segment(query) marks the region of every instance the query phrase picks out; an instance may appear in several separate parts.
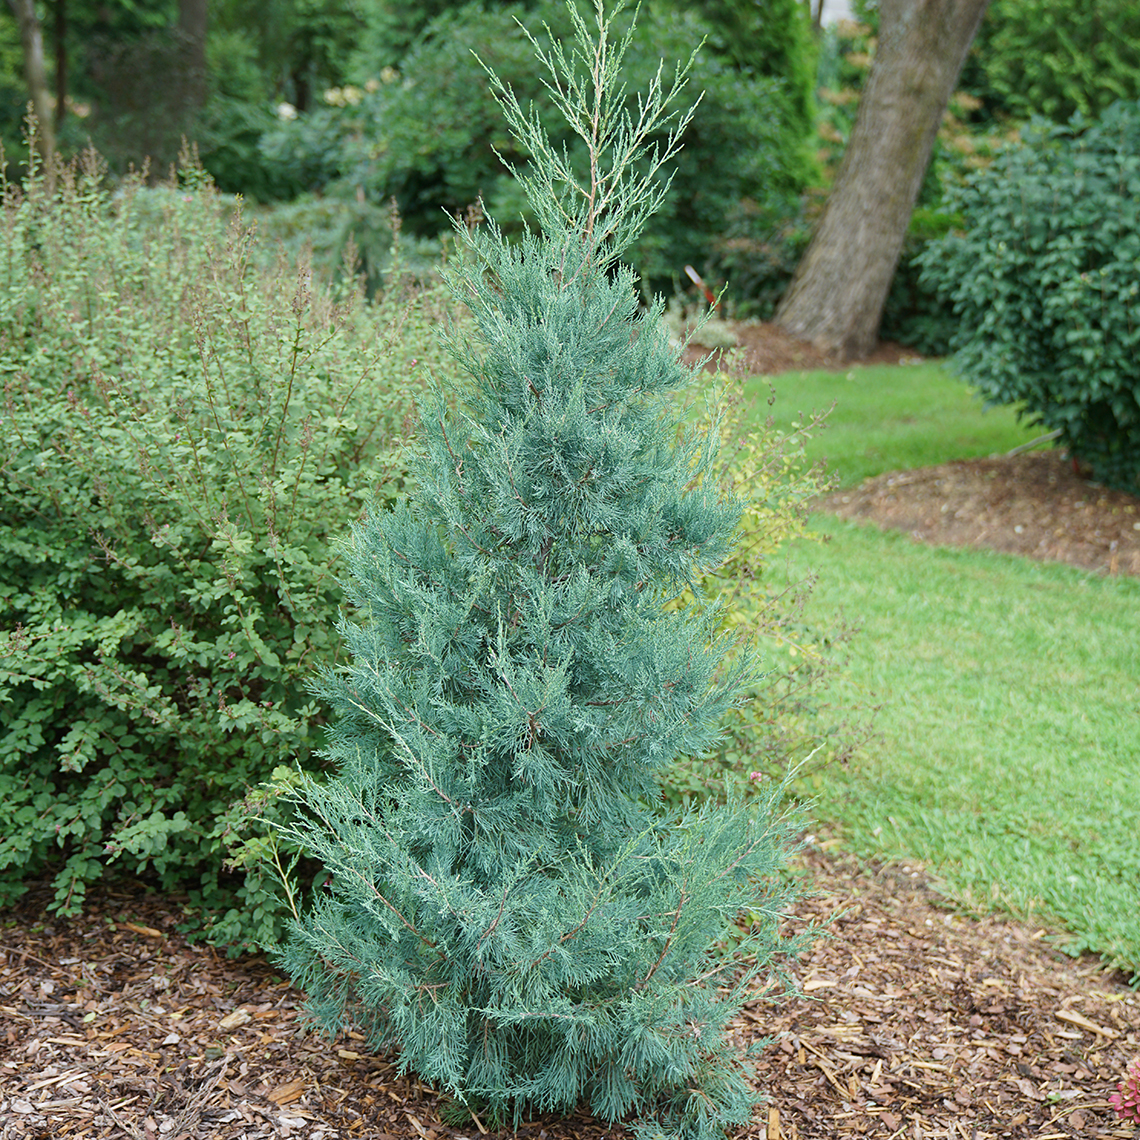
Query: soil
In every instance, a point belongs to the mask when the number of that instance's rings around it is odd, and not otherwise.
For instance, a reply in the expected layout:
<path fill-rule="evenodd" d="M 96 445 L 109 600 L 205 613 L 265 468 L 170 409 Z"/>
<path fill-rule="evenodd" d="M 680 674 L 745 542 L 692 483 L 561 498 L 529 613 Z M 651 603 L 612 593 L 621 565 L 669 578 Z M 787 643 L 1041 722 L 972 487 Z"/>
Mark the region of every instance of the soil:
<path fill-rule="evenodd" d="M 750 374 L 775 375 L 784 372 L 834 369 L 845 370 L 852 366 L 823 352 L 810 343 L 799 340 L 768 321 L 730 322 L 730 328 L 735 338 L 735 347 L 742 355 L 742 363 Z M 895 364 L 922 359 L 912 349 L 893 342 L 881 341 L 870 355 L 860 361 L 859 365 Z M 714 350 L 711 363 L 714 367 L 728 350 Z M 706 355 L 706 351 L 696 351 L 693 356 Z M 701 350 L 698 342 L 694 349 Z"/>
<path fill-rule="evenodd" d="M 813 894 L 799 904 L 793 926 L 833 919 L 830 929 L 793 966 L 804 996 L 775 1005 L 757 995 L 733 1027 L 741 1041 L 771 1039 L 756 1059 L 756 1086 L 770 1097 L 735 1140 L 998 1140 L 1134 1137 L 1138 1131 L 1115 1116 L 1107 1099 L 1140 1049 L 1140 993 L 1095 957 L 1066 958 L 1049 932 L 992 916 L 971 917 L 949 909 L 921 867 L 854 864 L 832 842 L 809 838 L 799 866 Z M 45 914 L 51 890 L 36 886 L 0 925 L 0 1139 L 260 1140 L 272 1136 L 314 1140 L 475 1140 L 488 1133 L 483 1120 L 442 1118 L 440 1097 L 411 1077 L 399 1075 L 392 1057 L 373 1057 L 353 1031 L 331 1041 L 298 1033 L 302 998 L 260 958 L 226 959 L 177 933 L 185 915 L 179 900 L 128 890 L 93 892 L 84 918 L 60 921 Z M 1066 459 L 1049 452 L 1034 452 L 879 478 L 828 499 L 828 509 L 908 531 L 921 541 L 984 546 L 1110 573 L 1140 574 L 1140 501 L 1081 483 Z M 740 334 L 752 366 L 769 372 L 827 365 L 825 357 L 765 326 L 743 326 Z M 623 1140 L 632 1134 L 581 1113 L 567 1118 L 535 1117 L 516 1133 L 527 1140 Z M 878 359 L 900 360 L 908 351 L 888 344 Z"/>
<path fill-rule="evenodd" d="M 869 520 L 882 527 L 904 531 L 918 541 L 942 545 L 982 547 L 1041 560 L 1051 560 L 1110 575 L 1140 575 L 1140 498 L 1094 485 L 1076 472 L 1070 456 L 1053 449 L 1015 455 L 957 461 L 935 467 L 878 476 L 853 489 L 824 496 L 819 506 L 843 517 Z"/>

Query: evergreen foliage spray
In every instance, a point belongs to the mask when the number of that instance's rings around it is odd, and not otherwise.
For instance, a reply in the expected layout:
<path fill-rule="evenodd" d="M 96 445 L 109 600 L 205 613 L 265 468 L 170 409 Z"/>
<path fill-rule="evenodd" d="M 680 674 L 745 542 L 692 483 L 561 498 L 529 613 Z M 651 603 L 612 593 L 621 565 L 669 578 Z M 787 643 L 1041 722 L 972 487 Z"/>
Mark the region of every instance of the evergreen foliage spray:
<path fill-rule="evenodd" d="M 473 332 L 453 331 L 452 347 L 472 381 L 462 393 L 439 393 L 423 415 L 416 487 L 408 501 L 355 527 L 347 553 L 352 618 L 340 626 L 353 658 L 319 683 L 339 714 L 327 753 L 339 770 L 329 782 L 302 781 L 295 823 L 283 829 L 323 863 L 330 877 L 279 953 L 282 964 L 309 996 L 310 1018 L 329 1033 L 357 1024 L 375 1049 L 397 1047 L 400 1064 L 502 1122 L 533 1109 L 571 1112 L 582 1100 L 606 1121 L 637 1117 L 641 1135 L 705 1138 L 749 1117 L 755 1099 L 725 1025 L 784 946 L 776 929 L 791 894 L 779 876 L 795 830 L 774 787 L 769 801 L 664 816 L 654 774 L 676 757 L 708 749 L 748 667 L 726 668 L 715 606 L 678 606 L 677 597 L 727 556 L 741 509 L 717 479 L 715 433 L 681 433 L 673 395 L 692 377 L 662 328 L 660 304 L 639 314 L 634 275 L 617 260 L 668 189 L 660 175 L 689 116 L 668 109 L 685 85 L 685 67 L 631 101 L 618 79 L 623 47 L 598 3 L 596 33 L 576 11 L 574 43 L 538 53 L 551 97 L 589 146 L 590 168 L 581 179 L 504 86 L 496 86 L 511 128 L 535 157 L 534 174 L 522 180 L 542 231 L 509 245 L 493 223 L 460 235 L 468 256 L 450 272 L 450 288 L 471 309 Z M 663 122 L 673 124 L 667 147 L 647 151 L 644 137 Z M 729 932 L 742 940 L 734 955 L 715 943 Z M 733 924 L 743 910 L 754 920 L 745 933 Z"/>

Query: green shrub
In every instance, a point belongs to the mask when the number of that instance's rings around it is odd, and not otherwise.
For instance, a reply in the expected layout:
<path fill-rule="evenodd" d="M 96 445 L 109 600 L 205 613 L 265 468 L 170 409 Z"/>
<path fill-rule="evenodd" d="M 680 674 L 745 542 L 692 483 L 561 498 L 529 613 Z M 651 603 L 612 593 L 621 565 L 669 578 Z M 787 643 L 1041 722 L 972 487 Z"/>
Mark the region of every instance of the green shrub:
<path fill-rule="evenodd" d="M 991 404 L 1019 404 L 1026 418 L 1060 434 L 1061 444 L 1089 465 L 1096 481 L 1135 492 L 1140 474 L 1140 391 L 1136 384 L 1137 347 L 1140 343 L 1140 282 L 1140 103 L 1118 103 L 1094 124 L 1077 116 L 1065 127 L 1037 121 L 1021 144 L 1008 147 L 991 166 L 950 197 L 965 227 L 930 245 L 922 258 L 923 280 L 953 305 L 959 328 L 953 339 L 957 369 Z"/>
<path fill-rule="evenodd" d="M 364 75 L 375 74 L 379 68 L 396 66 L 412 47 L 428 25 L 443 13 L 464 7 L 471 0 L 386 0 L 367 5 L 363 12 L 363 24 L 357 45 L 350 58 L 349 69 L 351 73 Z M 503 7 L 505 0 L 484 0 L 483 7 L 488 8 Z"/>
<path fill-rule="evenodd" d="M 809 9 L 797 0 L 696 0 L 695 6 L 714 31 L 708 46 L 733 62 L 738 71 L 779 79 L 783 97 L 804 136 L 809 133 L 814 123 L 815 105 L 815 86 L 818 50 L 813 34 Z"/>
<path fill-rule="evenodd" d="M 291 201 L 262 206 L 252 212 L 260 245 L 285 256 L 291 262 L 309 258 L 314 269 L 335 276 L 348 258 L 354 261 L 370 295 L 384 289 L 386 283 L 405 275 L 424 281 L 436 276 L 444 250 L 439 241 L 403 236 L 401 218 L 390 206 L 383 208 L 370 202 L 334 194 L 320 196 L 304 194 Z"/>
<path fill-rule="evenodd" d="M 1039 114 L 1061 124 L 1078 112 L 1094 118 L 1118 100 L 1140 98 L 1140 8 L 1131 0 L 992 0 L 963 72 L 960 86 L 980 99 L 987 114 L 1010 115 L 1022 121 Z"/>
<path fill-rule="evenodd" d="M 29 876 L 54 875 L 56 910 L 78 911 L 87 885 L 108 874 L 135 873 L 167 890 L 189 889 L 193 905 L 208 913 L 213 941 L 247 945 L 272 938 L 278 916 L 257 875 L 227 877 L 229 808 L 284 761 L 307 760 L 320 737 L 325 707 L 304 688 L 313 662 L 335 658 L 338 640 L 325 619 L 340 597 L 329 543 L 369 502 L 391 499 L 401 480 L 400 447 L 409 429 L 416 360 L 430 365 L 438 297 L 404 298 L 395 289 L 371 307 L 346 284 L 335 293 L 301 267 L 264 266 L 242 218 L 185 169 L 178 185 L 148 190 L 132 179 L 112 194 L 93 156 L 50 199 L 37 181 L 4 190 L 0 274 L 0 625 L 0 697 L 7 711 L 0 734 L 0 906 L 18 898 Z"/>
<path fill-rule="evenodd" d="M 727 284 L 726 302 L 734 316 L 770 319 L 790 282 L 800 258 L 810 242 L 811 229 L 802 204 L 788 203 L 771 208 L 751 198 L 744 198 L 732 209 L 726 219 L 724 228 L 711 245 L 711 258 L 704 268 L 710 281 Z"/>
<path fill-rule="evenodd" d="M 802 186 L 818 174 L 810 149 L 817 111 L 815 94 L 818 51 L 808 7 L 799 0 L 665 0 L 666 4 L 682 12 L 695 11 L 709 27 L 709 37 L 701 51 L 715 55 L 746 81 L 750 77 L 777 81 L 767 98 L 770 108 L 784 135 L 776 146 L 785 159 L 791 181 Z"/>
<path fill-rule="evenodd" d="M 195 136 L 202 165 L 218 188 L 226 192 L 239 193 L 248 200 L 263 202 L 284 199 L 298 194 L 304 185 L 287 164 L 278 161 L 279 156 L 266 153 L 262 140 L 273 132 L 279 120 L 269 107 L 237 99 L 215 96 L 204 110 L 197 125 Z"/>
<path fill-rule="evenodd" d="M 274 172 L 278 181 L 277 199 L 284 200 L 303 193 L 323 190 L 341 176 L 345 168 L 345 151 L 354 130 L 354 120 L 346 115 L 344 108 L 326 105 L 293 117 L 277 118 L 271 129 L 267 130 L 260 141 L 261 162 Z"/>

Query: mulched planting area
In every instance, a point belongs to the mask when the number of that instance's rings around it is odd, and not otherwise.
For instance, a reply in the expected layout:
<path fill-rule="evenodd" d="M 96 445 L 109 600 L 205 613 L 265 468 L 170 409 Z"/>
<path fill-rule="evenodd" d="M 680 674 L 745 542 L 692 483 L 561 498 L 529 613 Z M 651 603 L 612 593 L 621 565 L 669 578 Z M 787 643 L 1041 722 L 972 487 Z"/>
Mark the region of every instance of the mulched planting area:
<path fill-rule="evenodd" d="M 814 842 L 802 857 L 806 877 L 817 893 L 799 904 L 794 924 L 840 916 L 793 968 L 805 996 L 774 1006 L 759 997 L 747 1006 L 735 1029 L 743 1040 L 774 1037 L 759 1057 L 756 1082 L 772 1096 L 738 1136 L 752 1140 L 864 1137 L 916 1140 L 969 1140 L 1133 1137 L 1136 1131 L 1116 1118 L 1106 1099 L 1140 1047 L 1140 995 L 1094 958 L 1068 959 L 1051 949 L 1049 934 L 1008 920 L 971 918 L 945 910 L 920 869 L 904 866 L 863 868 Z M 298 1033 L 301 997 L 260 958 L 226 959 L 207 948 L 189 945 L 174 929 L 184 918 L 177 905 L 156 896 L 108 892 L 95 898 L 85 918 L 69 921 L 46 916 L 47 889 L 33 891 L 0 929 L 0 1138 L 264 1139 L 473 1140 L 491 1133 L 482 1120 L 442 1118 L 440 1097 L 413 1078 L 398 1076 L 392 1058 L 370 1056 L 358 1034 L 348 1032 L 334 1041 Z M 626 1140 L 625 1128 L 607 1128 L 584 1113 L 567 1119 L 546 1117 L 524 1123 L 516 1135 L 532 1140 Z"/>
<path fill-rule="evenodd" d="M 904 531 L 925 544 L 984 547 L 1039 560 L 1060 561 L 1109 575 L 1140 576 L 1140 497 L 1091 483 L 1075 469 L 1072 461 L 1062 450 L 1046 450 L 986 458 L 961 460 L 929 468 L 884 474 L 864 481 L 859 486 L 823 497 L 818 506 L 846 518 L 871 520 L 882 527 Z"/>
<path fill-rule="evenodd" d="M 743 322 L 729 322 L 736 340 L 735 349 L 739 359 L 739 367 L 748 373 L 770 376 L 789 371 L 846 370 L 852 365 L 823 352 L 810 343 L 793 337 L 773 323 L 754 320 Z M 880 365 L 919 361 L 920 357 L 913 349 L 888 341 L 880 341 L 868 356 L 857 361 L 856 365 Z M 685 356 L 691 363 L 709 357 L 707 368 L 717 369 L 729 350 L 709 349 L 696 342 Z"/>

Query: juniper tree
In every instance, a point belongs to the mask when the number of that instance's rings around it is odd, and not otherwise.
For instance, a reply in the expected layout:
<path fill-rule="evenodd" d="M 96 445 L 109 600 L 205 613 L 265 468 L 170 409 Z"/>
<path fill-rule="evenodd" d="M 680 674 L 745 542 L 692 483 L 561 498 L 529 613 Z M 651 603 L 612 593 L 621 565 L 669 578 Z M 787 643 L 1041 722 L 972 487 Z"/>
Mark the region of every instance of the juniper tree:
<path fill-rule="evenodd" d="M 397 1047 L 400 1066 L 506 1121 L 530 1109 L 571 1111 L 582 1100 L 608 1122 L 636 1114 L 646 1135 L 709 1137 L 750 1116 L 754 1098 L 725 1026 L 782 946 L 776 928 L 790 895 L 780 876 L 793 830 L 775 791 L 759 806 L 708 807 L 676 817 L 663 814 L 655 775 L 674 758 L 709 748 L 751 665 L 726 666 L 716 607 L 701 603 L 700 579 L 729 554 L 740 508 L 719 480 L 714 432 L 681 432 L 675 395 L 692 376 L 662 327 L 660 302 L 640 313 L 634 275 L 618 258 L 668 189 L 662 174 L 689 116 L 670 110 L 685 85 L 685 67 L 628 101 L 618 73 L 627 39 L 614 39 L 599 0 L 596 34 L 576 11 L 574 42 L 534 50 L 549 73 L 548 94 L 589 148 L 585 177 L 548 143 L 536 116 L 499 83 L 500 104 L 534 164 L 520 177 L 539 229 L 509 244 L 493 222 L 460 234 L 467 256 L 450 270 L 450 288 L 472 313 L 470 331 L 452 331 L 450 344 L 471 382 L 462 392 L 438 392 L 423 413 L 414 491 L 404 504 L 356 525 L 346 550 L 351 617 L 340 624 L 352 661 L 319 682 L 338 714 L 327 751 L 337 775 L 301 785 L 290 835 L 325 865 L 329 879 L 280 952 L 283 965 L 308 995 L 310 1018 L 330 1033 L 357 1024 L 375 1049 Z M 715 944 L 731 929 L 742 942 L 735 956 Z M 645 136 L 665 125 L 666 145 L 650 149 Z M 733 925 L 743 910 L 753 919 L 748 932 Z"/>

